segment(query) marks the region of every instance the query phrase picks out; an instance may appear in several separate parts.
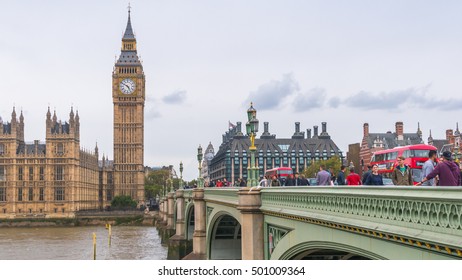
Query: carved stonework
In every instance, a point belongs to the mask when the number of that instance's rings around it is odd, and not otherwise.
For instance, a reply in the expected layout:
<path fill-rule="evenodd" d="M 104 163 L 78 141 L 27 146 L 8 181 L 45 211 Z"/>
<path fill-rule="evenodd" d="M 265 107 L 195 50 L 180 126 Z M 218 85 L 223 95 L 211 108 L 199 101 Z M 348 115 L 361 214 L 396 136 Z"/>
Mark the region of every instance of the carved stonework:
<path fill-rule="evenodd" d="M 206 214 L 207 222 L 209 219 L 209 217 L 214 208 L 212 207 L 208 207 L 207 205 L 206 210 Z"/>
<path fill-rule="evenodd" d="M 279 242 L 290 230 L 288 229 L 283 228 L 268 224 L 267 226 L 267 230 L 268 236 L 267 235 L 268 245 L 268 250 L 270 256 L 274 250 Z"/>

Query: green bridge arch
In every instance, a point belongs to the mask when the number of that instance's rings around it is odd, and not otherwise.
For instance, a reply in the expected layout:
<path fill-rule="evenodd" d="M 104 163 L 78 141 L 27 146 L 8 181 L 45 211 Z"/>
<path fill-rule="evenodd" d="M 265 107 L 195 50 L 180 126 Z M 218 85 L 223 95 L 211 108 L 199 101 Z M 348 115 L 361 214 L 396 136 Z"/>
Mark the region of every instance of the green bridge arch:
<path fill-rule="evenodd" d="M 184 191 L 184 199 L 182 190 L 177 194 L 182 204 L 174 204 L 180 211 L 184 211 L 185 223 L 183 231 L 179 226 L 174 240 L 191 240 L 194 232 L 194 246 L 191 259 L 271 259 L 275 260 L 310 259 L 462 259 L 462 188 L 432 188 L 394 187 L 330 187 L 288 188 L 209 188 Z M 165 223 L 165 211 L 162 211 L 159 219 Z"/>

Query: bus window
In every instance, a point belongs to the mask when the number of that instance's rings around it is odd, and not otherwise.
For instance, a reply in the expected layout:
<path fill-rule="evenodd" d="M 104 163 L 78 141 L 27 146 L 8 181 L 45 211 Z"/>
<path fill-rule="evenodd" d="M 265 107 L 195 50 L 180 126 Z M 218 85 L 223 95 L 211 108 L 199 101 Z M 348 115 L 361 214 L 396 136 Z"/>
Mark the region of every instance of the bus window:
<path fill-rule="evenodd" d="M 391 153 L 387 153 L 386 155 L 387 157 L 383 160 L 395 160 L 397 158 L 398 154 L 398 152 L 393 152 Z"/>
<path fill-rule="evenodd" d="M 402 156 L 405 158 L 413 157 L 411 155 L 411 150 L 406 150 L 404 151 Z"/>
<path fill-rule="evenodd" d="M 411 153 L 411 157 L 414 157 L 427 158 L 430 150 L 411 150 L 412 154 Z"/>
<path fill-rule="evenodd" d="M 278 174 L 281 175 L 288 175 L 293 174 L 292 170 L 278 170 Z"/>

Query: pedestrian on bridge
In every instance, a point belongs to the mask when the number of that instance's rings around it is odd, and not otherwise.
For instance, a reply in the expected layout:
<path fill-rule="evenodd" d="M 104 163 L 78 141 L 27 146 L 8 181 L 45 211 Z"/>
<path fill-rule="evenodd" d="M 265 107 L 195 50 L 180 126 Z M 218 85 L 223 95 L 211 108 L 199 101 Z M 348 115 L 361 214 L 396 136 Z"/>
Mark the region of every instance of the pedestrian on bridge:
<path fill-rule="evenodd" d="M 349 172 L 350 170 L 350 172 L 346 179 L 347 185 L 360 185 L 362 184 L 361 180 L 361 176 L 360 178 L 359 174 L 355 173 L 354 167 L 350 167 Z"/>
<path fill-rule="evenodd" d="M 331 174 L 325 170 L 325 165 L 321 164 L 323 165 L 320 165 L 320 171 L 318 172 L 316 177 L 317 185 L 321 186 L 324 185 L 330 185 L 331 179 Z"/>
<path fill-rule="evenodd" d="M 422 176 L 421 181 L 427 176 L 434 170 L 437 158 L 437 152 L 434 150 L 430 150 L 428 155 L 429 159 L 425 162 L 422 168 Z M 430 179 L 421 184 L 424 186 L 432 186 L 436 185 L 434 181 L 436 180 L 434 179 Z"/>
<path fill-rule="evenodd" d="M 270 185 L 272 187 L 280 187 L 281 185 L 281 184 L 276 175 L 273 175 L 272 178 Z"/>
<path fill-rule="evenodd" d="M 266 175 L 260 180 L 259 185 L 259 186 L 264 187 L 268 187 L 269 185 L 269 181 Z"/>
<path fill-rule="evenodd" d="M 366 181 L 362 183 L 364 183 L 364 185 L 384 185 L 383 182 L 382 176 L 378 173 L 378 165 L 376 164 L 375 163 L 372 167 L 371 173 L 366 177 Z"/>
<path fill-rule="evenodd" d="M 345 176 L 345 172 L 346 166 L 344 165 L 342 165 L 340 170 L 337 176 L 337 184 L 340 185 L 345 185 L 346 181 Z"/>
<path fill-rule="evenodd" d="M 397 158 L 398 164 L 393 171 L 391 175 L 392 180 L 394 185 L 403 186 L 412 186 L 413 184 L 412 174 L 409 166 L 408 166 L 404 164 L 405 158 L 401 156 Z"/>
<path fill-rule="evenodd" d="M 446 150 L 443 154 L 443 161 L 437 164 L 434 170 L 421 181 L 417 185 L 421 185 L 425 182 L 433 178 L 438 175 L 439 179 L 439 186 L 461 186 L 461 180 L 460 169 L 458 165 L 452 160 L 452 153 Z"/>

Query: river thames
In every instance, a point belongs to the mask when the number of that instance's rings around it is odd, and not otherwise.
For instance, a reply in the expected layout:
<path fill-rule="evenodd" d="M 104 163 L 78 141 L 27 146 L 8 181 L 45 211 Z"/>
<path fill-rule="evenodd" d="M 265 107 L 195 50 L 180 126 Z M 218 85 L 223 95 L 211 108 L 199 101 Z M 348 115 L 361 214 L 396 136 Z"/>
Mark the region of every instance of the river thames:
<path fill-rule="evenodd" d="M 111 247 L 108 243 L 108 230 L 103 226 L 89 226 L 87 227 L 50 227 L 28 228 L 0 228 L 0 260 L 93 260 L 93 233 L 96 233 L 97 252 L 96 259 L 103 260 L 159 260 L 166 259 L 167 255 L 167 248 L 162 246 L 159 236 L 155 227 L 128 226 L 116 226 L 112 227 Z"/>

